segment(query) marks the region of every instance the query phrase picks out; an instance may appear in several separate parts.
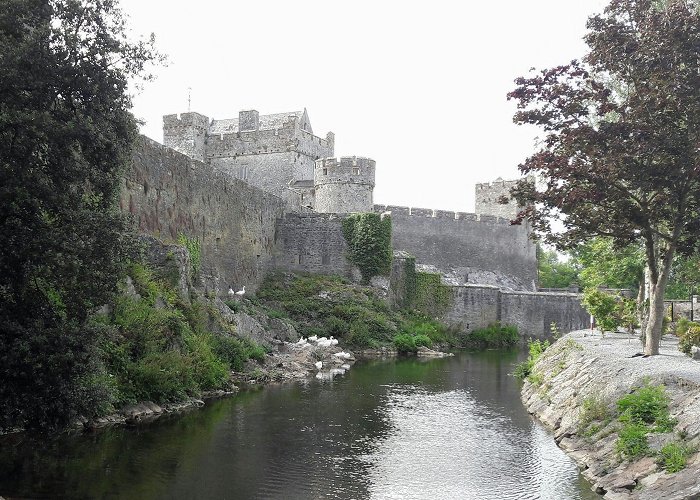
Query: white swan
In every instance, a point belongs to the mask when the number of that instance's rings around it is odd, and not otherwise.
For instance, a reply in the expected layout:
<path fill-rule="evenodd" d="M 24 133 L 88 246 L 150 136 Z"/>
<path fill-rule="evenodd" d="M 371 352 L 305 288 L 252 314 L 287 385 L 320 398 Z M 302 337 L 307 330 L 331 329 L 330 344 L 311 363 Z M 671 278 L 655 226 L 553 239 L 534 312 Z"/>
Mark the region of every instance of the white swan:
<path fill-rule="evenodd" d="M 315 363 L 315 368 L 316 366 L 317 370 L 321 370 L 323 365 L 322 361 L 319 361 Z"/>
<path fill-rule="evenodd" d="M 246 292 L 245 291 L 245 284 L 242 289 L 243 290 L 236 291 L 235 294 L 239 296 L 243 296 Z"/>

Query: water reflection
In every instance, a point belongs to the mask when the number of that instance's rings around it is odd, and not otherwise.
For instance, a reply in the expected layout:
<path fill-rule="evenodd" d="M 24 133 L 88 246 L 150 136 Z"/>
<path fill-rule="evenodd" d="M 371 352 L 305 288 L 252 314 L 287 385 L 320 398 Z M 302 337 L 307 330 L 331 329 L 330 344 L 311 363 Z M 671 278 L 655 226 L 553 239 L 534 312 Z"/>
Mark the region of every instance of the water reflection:
<path fill-rule="evenodd" d="M 109 430 L 96 435 L 64 438 L 46 444 L 29 441 L 0 443 L 0 496 L 88 498 L 225 498 L 306 499 L 310 498 L 375 499 L 413 498 L 486 499 L 580 499 L 597 498 L 581 481 L 573 463 L 555 446 L 550 436 L 527 415 L 519 401 L 519 384 L 508 374 L 519 353 L 486 352 L 428 361 L 377 362 L 353 367 L 351 371 L 302 384 L 271 387 L 213 403 L 203 410 L 140 428 Z"/>

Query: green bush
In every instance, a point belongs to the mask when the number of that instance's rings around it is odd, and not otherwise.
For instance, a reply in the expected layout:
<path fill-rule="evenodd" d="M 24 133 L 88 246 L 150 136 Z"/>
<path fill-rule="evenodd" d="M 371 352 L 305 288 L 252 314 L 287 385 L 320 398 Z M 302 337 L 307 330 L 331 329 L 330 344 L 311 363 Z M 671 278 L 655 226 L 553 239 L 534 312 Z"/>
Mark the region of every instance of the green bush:
<path fill-rule="evenodd" d="M 211 338 L 213 352 L 224 361 L 235 371 L 243 371 L 246 361 L 252 359 L 259 361 L 264 360 L 266 353 L 264 349 L 249 339 L 241 339 L 234 337 L 218 335 L 213 335 Z"/>
<path fill-rule="evenodd" d="M 507 325 L 500 325 L 500 323 L 494 323 L 485 328 L 475 330 L 468 335 L 466 339 L 466 344 L 470 347 L 493 348 L 499 348 L 513 346 L 519 341 L 519 335 L 515 326 Z"/>
<path fill-rule="evenodd" d="M 229 308 L 232 312 L 237 313 L 240 311 L 241 305 L 239 301 L 231 299 L 226 299 L 228 300 L 224 300 L 224 302 Z"/>
<path fill-rule="evenodd" d="M 610 294 L 597 289 L 586 289 L 582 302 L 587 311 L 595 317 L 597 324 L 603 333 L 607 331 L 615 331 L 621 326 L 622 322 L 620 315 L 620 309 L 618 305 L 619 299 Z"/>
<path fill-rule="evenodd" d="M 616 443 L 616 451 L 628 459 L 631 460 L 645 456 L 649 451 L 649 447 L 647 437 L 648 429 L 645 425 L 633 423 L 625 425 L 620 431 L 618 435 L 618 440 Z"/>
<path fill-rule="evenodd" d="M 679 443 L 674 442 L 666 445 L 659 451 L 657 463 L 667 472 L 672 473 L 678 472 L 686 467 L 688 457 L 692 454 L 692 449 Z"/>
<path fill-rule="evenodd" d="M 666 394 L 663 386 L 652 386 L 647 384 L 641 387 L 632 393 L 625 396 L 617 402 L 617 407 L 620 414 L 619 420 L 624 423 L 628 422 L 634 424 L 645 424 L 655 426 L 654 430 L 658 432 L 664 432 L 671 431 L 675 424 L 669 417 L 669 400 Z"/>
<path fill-rule="evenodd" d="M 700 323 L 692 322 L 685 318 L 681 318 L 677 323 L 675 332 L 679 339 L 678 349 L 687 355 L 691 354 L 692 347 L 696 346 L 700 347 Z"/>
<path fill-rule="evenodd" d="M 357 213 L 349 216 L 342 221 L 343 233 L 349 248 L 349 260 L 360 269 L 363 283 L 368 284 L 372 277 L 379 275 L 386 275 L 390 272 L 392 258 L 391 239 L 391 217 L 382 218 L 379 214 L 371 213 Z"/>

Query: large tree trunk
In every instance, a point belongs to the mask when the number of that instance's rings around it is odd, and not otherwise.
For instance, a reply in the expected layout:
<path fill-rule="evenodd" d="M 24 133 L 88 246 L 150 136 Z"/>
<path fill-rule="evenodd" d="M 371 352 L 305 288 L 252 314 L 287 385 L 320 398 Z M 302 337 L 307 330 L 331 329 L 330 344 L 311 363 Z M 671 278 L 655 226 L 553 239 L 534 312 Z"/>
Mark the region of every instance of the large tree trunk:
<path fill-rule="evenodd" d="M 645 337 L 645 347 L 644 352 L 648 355 L 658 355 L 663 323 L 664 313 L 664 304 L 663 302 L 665 290 L 665 286 L 660 286 L 655 283 L 651 283 L 649 298 L 649 316 L 646 324 Z"/>

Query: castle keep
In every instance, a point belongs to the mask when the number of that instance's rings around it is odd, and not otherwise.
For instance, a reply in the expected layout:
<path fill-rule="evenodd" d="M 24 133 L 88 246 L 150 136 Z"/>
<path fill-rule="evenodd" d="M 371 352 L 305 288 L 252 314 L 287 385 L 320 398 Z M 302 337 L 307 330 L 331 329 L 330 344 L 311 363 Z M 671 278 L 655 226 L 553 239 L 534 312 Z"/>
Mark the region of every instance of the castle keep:
<path fill-rule="evenodd" d="M 314 134 L 307 110 L 267 115 L 251 110 L 240 112 L 238 118 L 218 120 L 194 112 L 163 116 L 164 146 L 144 137 L 134 154 L 131 170 L 124 179 L 120 202 L 122 209 L 133 214 L 142 231 L 170 241 L 182 233 L 200 240 L 202 260 L 199 284 L 205 291 L 223 296 L 231 285 L 255 291 L 266 273 L 274 269 L 351 276 L 358 271 L 347 261 L 348 248 L 342 232 L 342 219 L 350 212 L 391 213 L 392 222 L 392 246 L 413 255 L 419 268 L 441 273 L 445 281 L 453 286 L 454 306 L 444 319 L 468 331 L 502 319 L 524 325 L 524 333 L 541 335 L 553 320 L 565 328 L 583 326 L 587 318 L 574 295 L 535 294 L 537 278 L 535 246 L 529 238 L 527 227 L 508 224 L 518 210 L 514 203 L 502 204 L 499 200 L 511 186 L 507 180 L 477 185 L 476 213 L 374 204 L 375 160 L 359 156 L 333 158 L 335 137 L 330 131 L 324 138 Z"/>

